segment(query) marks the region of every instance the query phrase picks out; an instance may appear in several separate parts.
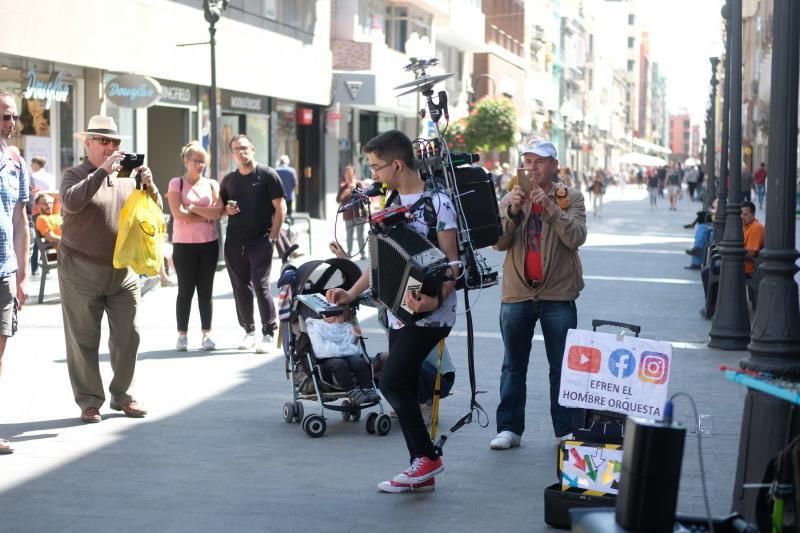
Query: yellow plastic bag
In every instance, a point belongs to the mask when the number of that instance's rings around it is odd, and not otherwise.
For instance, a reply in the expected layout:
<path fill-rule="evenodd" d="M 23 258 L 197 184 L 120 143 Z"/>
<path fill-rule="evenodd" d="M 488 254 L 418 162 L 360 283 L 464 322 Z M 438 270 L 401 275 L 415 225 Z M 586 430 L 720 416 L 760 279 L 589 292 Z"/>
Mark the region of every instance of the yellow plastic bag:
<path fill-rule="evenodd" d="M 125 203 L 120 214 L 119 225 L 112 265 L 116 268 L 124 268 L 130 266 L 137 274 L 151 276 L 158 275 L 163 259 L 162 249 L 166 238 L 166 227 L 162 211 L 158 204 L 150 198 L 145 190 L 134 190 Z"/>

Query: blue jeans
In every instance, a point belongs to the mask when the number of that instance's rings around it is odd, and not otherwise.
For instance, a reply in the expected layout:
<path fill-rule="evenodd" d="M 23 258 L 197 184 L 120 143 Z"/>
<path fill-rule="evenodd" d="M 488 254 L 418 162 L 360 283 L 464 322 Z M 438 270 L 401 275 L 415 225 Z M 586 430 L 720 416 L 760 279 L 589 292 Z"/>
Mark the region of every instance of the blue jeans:
<path fill-rule="evenodd" d="M 574 301 L 530 301 L 501 304 L 500 317 L 500 327 L 505 347 L 500 386 L 500 401 L 496 415 L 498 432 L 510 431 L 522 436 L 525 428 L 526 378 L 536 321 L 540 321 L 549 365 L 550 399 L 550 410 L 555 436 L 560 437 L 573 431 L 573 417 L 575 409 L 559 406 L 558 400 L 562 362 L 568 328 L 577 328 L 577 309 Z"/>
<path fill-rule="evenodd" d="M 765 184 L 755 184 L 755 188 L 757 196 L 758 202 L 758 206 L 760 209 L 763 208 L 764 201 L 765 195 Z"/>

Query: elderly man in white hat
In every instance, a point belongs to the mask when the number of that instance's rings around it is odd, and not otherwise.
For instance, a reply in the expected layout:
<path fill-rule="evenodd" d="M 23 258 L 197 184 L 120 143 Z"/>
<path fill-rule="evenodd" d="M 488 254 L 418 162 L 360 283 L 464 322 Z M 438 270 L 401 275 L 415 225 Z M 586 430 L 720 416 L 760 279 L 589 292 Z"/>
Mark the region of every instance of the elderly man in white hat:
<path fill-rule="evenodd" d="M 63 220 L 61 243 L 59 249 L 59 278 L 69 374 L 75 400 L 81 410 L 81 420 L 88 423 L 101 422 L 100 408 L 105 400 L 98 359 L 103 311 L 108 315 L 110 361 L 114 376 L 109 385 L 111 409 L 121 411 L 129 417 L 142 418 L 147 412 L 134 400 L 129 391 L 133 379 L 139 343 L 139 334 L 136 322 L 140 296 L 138 276 L 129 268 L 115 269 L 112 262 L 121 208 L 135 188 L 135 179 L 116 176 L 125 153 L 119 149 L 122 139 L 113 118 L 93 115 L 86 131 L 75 134 L 75 138 L 84 143 L 87 155 L 83 163 L 64 172 L 60 188 Z M 154 200 L 162 205 L 150 168 L 142 166 L 136 169 L 143 185 Z"/>
<path fill-rule="evenodd" d="M 491 441 L 490 448 L 502 450 L 518 446 L 525 428 L 526 378 L 535 326 L 540 321 L 549 365 L 550 395 L 550 411 L 555 436 L 562 439 L 573 431 L 573 409 L 564 408 L 558 404 L 562 358 L 568 330 L 577 326 L 576 300 L 584 285 L 578 247 L 584 243 L 587 234 L 584 198 L 580 192 L 555 181 L 558 170 L 558 153 L 554 145 L 546 140 L 536 139 L 528 144 L 522 152 L 523 168 L 530 170 L 529 183 L 518 183 L 500 201 L 502 234 L 495 248 L 507 251 L 504 263 L 501 296 L 500 327 L 504 343 L 504 352 L 500 388 L 500 401 L 496 415 L 498 436 Z"/>

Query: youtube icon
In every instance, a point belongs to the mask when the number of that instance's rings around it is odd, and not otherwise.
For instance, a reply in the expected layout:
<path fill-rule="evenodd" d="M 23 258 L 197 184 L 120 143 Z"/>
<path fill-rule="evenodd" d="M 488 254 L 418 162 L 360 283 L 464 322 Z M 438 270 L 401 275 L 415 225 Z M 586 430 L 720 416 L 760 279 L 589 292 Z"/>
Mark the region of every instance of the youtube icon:
<path fill-rule="evenodd" d="M 589 346 L 574 345 L 569 348 L 568 355 L 568 368 L 579 372 L 592 373 L 598 373 L 600 369 L 602 359 L 600 350 Z"/>

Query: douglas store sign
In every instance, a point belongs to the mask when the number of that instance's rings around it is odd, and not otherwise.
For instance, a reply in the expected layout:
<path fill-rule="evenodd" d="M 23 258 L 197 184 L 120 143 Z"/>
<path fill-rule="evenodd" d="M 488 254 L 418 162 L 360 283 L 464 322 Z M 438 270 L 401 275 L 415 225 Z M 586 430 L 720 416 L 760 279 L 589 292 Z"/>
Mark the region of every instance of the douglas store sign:
<path fill-rule="evenodd" d="M 63 82 L 63 73 L 59 72 L 54 72 L 46 83 L 38 80 L 35 72 L 31 68 L 27 75 L 27 84 L 23 96 L 26 99 L 45 100 L 45 109 L 50 109 L 53 102 L 66 102 L 69 94 L 69 85 Z"/>
<path fill-rule="evenodd" d="M 121 107 L 132 108 L 138 108 L 149 107 L 158 101 L 161 95 L 162 89 L 160 84 L 154 79 L 144 76 L 129 74 L 125 74 L 116 76 L 107 82 L 105 88 L 105 94 L 111 102 Z"/>

